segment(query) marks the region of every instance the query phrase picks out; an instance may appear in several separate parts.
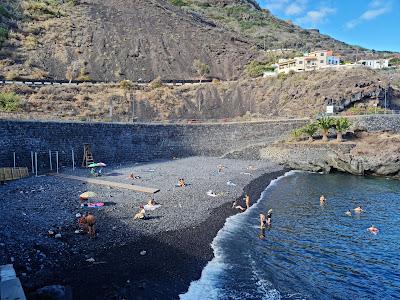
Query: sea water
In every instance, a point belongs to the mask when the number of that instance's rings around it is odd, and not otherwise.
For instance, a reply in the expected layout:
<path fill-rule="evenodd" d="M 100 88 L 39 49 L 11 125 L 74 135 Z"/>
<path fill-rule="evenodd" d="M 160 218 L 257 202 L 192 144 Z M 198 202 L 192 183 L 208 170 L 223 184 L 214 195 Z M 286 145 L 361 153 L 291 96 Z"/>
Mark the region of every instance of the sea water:
<path fill-rule="evenodd" d="M 342 174 L 325 175 L 295 172 L 291 172 L 271 183 L 262 195 L 257 204 L 244 213 L 229 218 L 212 243 L 215 257 L 203 270 L 200 280 L 192 282 L 187 293 L 180 296 L 182 300 L 207 299 L 400 299 L 400 181 L 381 178 L 358 177 Z M 271 207 L 273 211 L 271 228 L 266 230 L 264 239 L 260 239 L 259 218 L 260 211 L 266 213 Z M 361 205 L 365 212 L 346 217 L 345 211 Z M 373 224 L 380 229 L 376 236 L 366 230 Z M 327 199 L 326 204 L 321 206 L 318 199 L 323 194 Z"/>

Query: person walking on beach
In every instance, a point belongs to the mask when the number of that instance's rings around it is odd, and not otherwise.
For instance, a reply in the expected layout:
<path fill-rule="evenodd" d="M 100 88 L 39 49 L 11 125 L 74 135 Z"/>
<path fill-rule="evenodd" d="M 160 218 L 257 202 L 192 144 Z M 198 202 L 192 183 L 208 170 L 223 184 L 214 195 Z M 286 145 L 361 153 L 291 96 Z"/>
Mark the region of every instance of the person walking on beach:
<path fill-rule="evenodd" d="M 85 217 L 88 228 L 88 233 L 91 239 L 96 237 L 95 226 L 96 220 L 95 216 L 91 213 L 89 212 L 86 217 Z"/>
<path fill-rule="evenodd" d="M 232 208 L 238 209 L 242 211 L 243 212 L 250 208 L 250 198 L 248 194 L 246 194 L 245 199 L 245 207 L 241 206 L 242 205 L 237 205 L 237 201 L 234 201 L 232 205 Z"/>

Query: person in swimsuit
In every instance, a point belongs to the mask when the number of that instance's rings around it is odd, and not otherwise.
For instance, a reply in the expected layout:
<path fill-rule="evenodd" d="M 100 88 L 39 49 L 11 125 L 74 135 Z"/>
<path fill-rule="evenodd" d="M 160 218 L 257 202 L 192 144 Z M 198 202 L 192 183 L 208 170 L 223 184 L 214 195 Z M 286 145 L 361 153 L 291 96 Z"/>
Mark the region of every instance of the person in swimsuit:
<path fill-rule="evenodd" d="M 353 210 L 357 213 L 359 213 L 363 212 L 363 210 L 361 206 L 357 207 Z"/>
<path fill-rule="evenodd" d="M 96 220 L 95 216 L 91 213 L 87 213 L 86 217 L 85 217 L 88 228 L 88 233 L 90 237 L 91 238 L 95 238 L 96 236 L 95 226 Z"/>
<path fill-rule="evenodd" d="M 271 226 L 272 211 L 274 210 L 270 209 L 267 214 L 267 219 L 266 217 L 267 221 L 267 225 L 270 226 Z"/>
<path fill-rule="evenodd" d="M 326 203 L 326 199 L 323 194 L 322 196 L 321 194 L 320 199 L 320 205 L 324 205 Z"/>
<path fill-rule="evenodd" d="M 379 229 L 376 227 L 374 226 L 376 225 L 370 225 L 372 226 L 368 228 L 368 231 L 371 233 L 375 234 L 375 235 L 379 233 Z"/>
<path fill-rule="evenodd" d="M 250 196 L 247 194 L 246 193 L 245 199 L 246 209 L 249 209 L 250 207 Z"/>
<path fill-rule="evenodd" d="M 260 213 L 260 227 L 261 229 L 265 229 L 266 227 L 266 217 L 264 213 Z"/>
<path fill-rule="evenodd" d="M 135 214 L 134 218 L 135 220 L 138 219 L 144 220 L 146 218 L 144 206 L 142 205 L 140 205 L 139 212 Z"/>
<path fill-rule="evenodd" d="M 178 182 L 178 186 L 181 187 L 185 187 L 186 185 L 186 184 L 183 178 L 180 178 Z"/>
<path fill-rule="evenodd" d="M 347 216 L 352 216 L 352 213 L 350 209 L 346 211 L 345 214 Z"/>

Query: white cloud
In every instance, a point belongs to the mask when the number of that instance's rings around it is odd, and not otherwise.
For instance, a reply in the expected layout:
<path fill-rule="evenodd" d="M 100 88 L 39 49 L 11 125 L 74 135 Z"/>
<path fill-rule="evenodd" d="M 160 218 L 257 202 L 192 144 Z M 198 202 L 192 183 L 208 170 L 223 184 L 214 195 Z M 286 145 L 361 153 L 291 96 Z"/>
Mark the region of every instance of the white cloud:
<path fill-rule="evenodd" d="M 306 9 L 309 0 L 265 0 L 263 1 L 259 1 L 261 5 L 267 8 L 272 11 L 279 12 L 277 11 L 283 12 L 287 15 L 290 16 L 302 14 Z"/>
<path fill-rule="evenodd" d="M 385 14 L 391 11 L 391 1 L 377 0 L 372 0 L 369 4 L 367 10 L 362 13 L 359 17 L 350 21 L 346 23 L 345 27 L 348 29 L 352 29 L 359 25 L 361 23 L 370 21 L 375 19 L 380 16 Z"/>
<path fill-rule="evenodd" d="M 326 22 L 326 21 L 328 17 L 336 12 L 336 9 L 328 7 L 322 7 L 321 9 L 308 11 L 305 16 L 301 17 L 296 20 L 298 23 L 315 25 L 320 24 Z"/>
<path fill-rule="evenodd" d="M 305 10 L 307 6 L 307 2 L 309 1 L 303 0 L 297 0 L 287 6 L 284 11 L 286 15 L 292 16 L 294 15 L 298 15 L 302 14 Z"/>

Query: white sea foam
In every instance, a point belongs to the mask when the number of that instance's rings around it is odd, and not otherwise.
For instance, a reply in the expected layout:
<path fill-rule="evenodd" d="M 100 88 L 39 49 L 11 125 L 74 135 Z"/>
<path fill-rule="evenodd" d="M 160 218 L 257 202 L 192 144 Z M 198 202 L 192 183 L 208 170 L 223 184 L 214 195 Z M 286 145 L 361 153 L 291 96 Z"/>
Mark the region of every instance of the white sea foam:
<path fill-rule="evenodd" d="M 255 204 L 243 213 L 232 216 L 227 219 L 222 229 L 218 233 L 211 244 L 214 254 L 214 258 L 206 266 L 203 270 L 200 279 L 191 283 L 187 292 L 180 295 L 180 300 L 195 300 L 199 299 L 206 300 L 223 299 L 225 291 L 216 286 L 219 277 L 224 271 L 230 267 L 225 261 L 223 250 L 219 245 L 221 240 L 234 232 L 237 227 L 241 226 L 249 211 L 255 209 L 267 190 L 276 185 L 279 180 L 287 176 L 293 175 L 297 171 L 291 171 L 286 173 L 282 176 L 276 179 L 271 181 L 267 188 L 263 192 Z M 259 278 L 257 283 L 258 287 L 263 293 L 263 300 L 280 299 L 279 291 L 273 289 L 271 284 L 262 278 Z M 230 295 L 229 299 L 232 299 L 232 295 Z"/>

